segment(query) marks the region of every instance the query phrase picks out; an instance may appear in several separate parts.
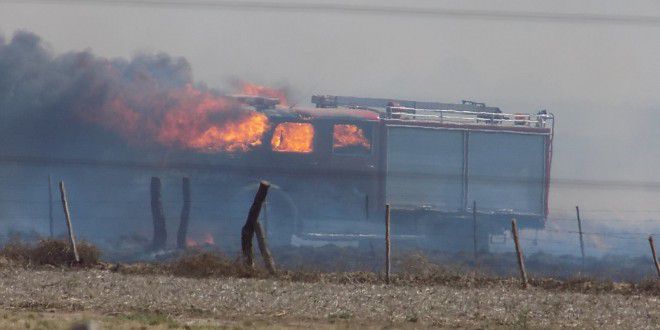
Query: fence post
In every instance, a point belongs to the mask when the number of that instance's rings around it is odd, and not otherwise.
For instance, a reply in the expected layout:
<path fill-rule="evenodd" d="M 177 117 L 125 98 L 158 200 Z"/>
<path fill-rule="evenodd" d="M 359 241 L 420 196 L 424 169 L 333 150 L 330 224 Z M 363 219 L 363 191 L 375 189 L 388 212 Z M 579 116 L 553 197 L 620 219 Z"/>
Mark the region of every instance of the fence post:
<path fill-rule="evenodd" d="M 48 178 L 48 188 L 49 200 L 48 198 L 49 206 L 49 232 L 50 238 L 53 238 L 54 234 L 54 228 L 53 207 L 52 185 L 51 175 L 49 173 Z"/>
<path fill-rule="evenodd" d="M 583 234 L 582 230 L 580 213 L 579 206 L 576 206 L 576 210 L 577 218 L 579 233 L 580 246 L 582 266 L 582 271 L 584 271 L 585 261 L 584 243 L 583 240 Z"/>
<path fill-rule="evenodd" d="M 161 192 L 162 186 L 160 178 L 156 177 L 151 177 L 151 207 L 153 220 L 154 232 L 152 248 L 156 250 L 165 248 L 167 236 L 164 211 L 162 201 L 162 197 Z"/>
<path fill-rule="evenodd" d="M 254 228 L 258 243 L 261 256 L 262 256 L 264 263 L 267 269 L 272 276 L 276 274 L 275 264 L 272 256 L 267 244 L 267 239 L 263 228 L 260 222 L 261 221 L 257 221 Z"/>
<path fill-rule="evenodd" d="M 69 236 L 69 241 L 74 254 L 74 258 L 76 263 L 80 263 L 80 258 L 77 249 L 74 231 L 70 217 L 70 214 L 66 194 L 64 182 L 60 180 L 59 184 L 60 194 L 67 227 Z"/>
<path fill-rule="evenodd" d="M 386 283 L 388 284 L 390 283 L 391 261 L 391 255 L 390 222 L 390 205 L 386 204 L 385 212 L 386 210 L 385 219 L 385 240 L 386 250 L 385 267 Z"/>
<path fill-rule="evenodd" d="M 177 234 L 177 248 L 182 249 L 186 249 L 186 242 L 187 234 L 189 223 L 189 218 L 191 206 L 191 200 L 190 179 L 187 177 L 183 177 L 182 182 L 183 204 L 180 218 L 180 222 Z"/>
<path fill-rule="evenodd" d="M 473 219 L 473 244 L 474 258 L 475 268 L 478 268 L 478 247 L 477 236 L 478 232 L 477 225 L 477 218 L 476 211 L 477 213 L 476 199 L 473 203 L 472 213 Z"/>
<path fill-rule="evenodd" d="M 524 263 L 523 254 L 522 250 L 520 246 L 518 235 L 518 231 L 515 219 L 512 219 L 512 232 L 516 250 L 518 264 L 520 272 L 522 284 L 523 289 L 528 287 L 528 281 Z"/>
<path fill-rule="evenodd" d="M 648 238 L 652 254 L 654 265 L 655 267 L 659 278 L 660 276 L 660 267 L 659 265 L 653 238 L 651 234 Z"/>
<path fill-rule="evenodd" d="M 254 266 L 254 256 L 252 240 L 257 224 L 260 227 L 258 220 L 262 205 L 267 195 L 270 184 L 265 181 L 261 181 L 259 187 L 249 211 L 246 221 L 241 231 L 241 239 L 242 251 L 245 264 L 252 269 Z M 258 244 L 262 244 L 260 240 Z"/>

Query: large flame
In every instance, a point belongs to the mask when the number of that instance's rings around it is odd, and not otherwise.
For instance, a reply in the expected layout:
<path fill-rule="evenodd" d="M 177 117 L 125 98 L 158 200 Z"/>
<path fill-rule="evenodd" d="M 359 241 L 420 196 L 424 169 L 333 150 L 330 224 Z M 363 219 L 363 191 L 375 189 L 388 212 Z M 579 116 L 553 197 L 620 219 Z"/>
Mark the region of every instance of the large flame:
<path fill-rule="evenodd" d="M 158 140 L 164 144 L 181 146 L 204 152 L 216 152 L 225 151 L 230 152 L 245 151 L 262 144 L 261 138 L 268 127 L 268 120 L 266 116 L 260 113 L 242 109 L 236 109 L 237 105 L 233 104 L 226 98 L 213 97 L 210 93 L 205 93 L 188 87 L 178 99 L 183 101 L 179 106 L 166 113 L 159 131 Z"/>
<path fill-rule="evenodd" d="M 136 55 L 132 60 L 100 58 L 87 51 L 53 56 L 37 35 L 19 30 L 8 44 L 0 35 L 0 105 L 11 104 L 14 112 L 26 115 L 3 118 L 4 122 L 16 118 L 17 122 L 7 122 L 8 126 L 32 127 L 28 120 L 33 117 L 50 125 L 40 125 L 40 135 L 49 139 L 62 136 L 81 137 L 94 139 L 101 136 L 92 131 L 100 127 L 112 131 L 130 143 L 144 146 L 163 145 L 172 149 L 176 148 L 210 153 L 247 151 L 261 145 L 264 134 L 270 129 L 267 116 L 252 109 L 256 107 L 240 103 L 241 98 L 227 97 L 194 81 L 190 64 L 183 58 L 174 58 L 164 53 Z M 235 88 L 245 94 L 278 98 L 283 105 L 287 104 L 284 91 L 240 81 Z M 95 125 L 80 125 L 72 119 L 78 119 Z M 11 68 L 11 74 L 6 73 L 4 67 Z"/>
<path fill-rule="evenodd" d="M 284 106 L 288 106 L 287 98 L 284 90 L 280 89 L 275 89 L 268 87 L 250 83 L 246 82 L 240 82 L 240 93 L 245 95 L 254 96 L 259 96 L 273 98 L 277 98 L 279 101 L 279 105 Z"/>
<path fill-rule="evenodd" d="M 140 94 L 132 93 L 118 93 L 97 112 L 88 112 L 84 114 L 85 118 L 118 132 L 124 137 L 137 143 L 154 142 L 167 146 L 207 153 L 224 152 L 242 152 L 250 150 L 262 144 L 262 137 L 269 127 L 268 118 L 263 114 L 249 109 L 230 98 L 214 94 L 209 91 L 197 89 L 189 84 L 183 88 L 171 89 L 165 92 Z"/>
<path fill-rule="evenodd" d="M 360 147 L 370 151 L 371 145 L 370 141 L 366 137 L 364 131 L 356 125 L 350 124 L 338 124 L 334 125 L 333 136 L 333 149 L 341 149 L 351 147 Z"/>
<path fill-rule="evenodd" d="M 271 142 L 272 151 L 281 152 L 311 153 L 313 149 L 314 129 L 311 123 L 307 123 L 286 122 L 276 125 Z"/>

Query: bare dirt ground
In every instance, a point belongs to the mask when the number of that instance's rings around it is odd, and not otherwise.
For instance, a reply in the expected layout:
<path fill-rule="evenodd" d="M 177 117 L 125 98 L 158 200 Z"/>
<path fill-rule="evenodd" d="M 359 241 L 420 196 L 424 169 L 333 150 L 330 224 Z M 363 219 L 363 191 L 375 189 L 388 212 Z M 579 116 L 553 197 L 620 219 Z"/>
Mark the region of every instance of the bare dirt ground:
<path fill-rule="evenodd" d="M 0 327 L 62 328 L 83 319 L 93 319 L 103 327 L 133 328 L 148 327 L 164 328 L 255 327 L 345 328 L 350 327 L 398 327 L 529 328 L 553 328 L 564 327 L 653 329 L 660 327 L 660 297 L 653 294 L 584 293 L 551 290 L 535 287 L 523 291 L 515 280 L 498 282 L 472 288 L 447 285 L 390 285 L 367 283 L 348 284 L 226 277 L 216 278 L 190 278 L 167 275 L 138 275 L 95 269 L 33 269 L 21 267 L 0 267 Z"/>

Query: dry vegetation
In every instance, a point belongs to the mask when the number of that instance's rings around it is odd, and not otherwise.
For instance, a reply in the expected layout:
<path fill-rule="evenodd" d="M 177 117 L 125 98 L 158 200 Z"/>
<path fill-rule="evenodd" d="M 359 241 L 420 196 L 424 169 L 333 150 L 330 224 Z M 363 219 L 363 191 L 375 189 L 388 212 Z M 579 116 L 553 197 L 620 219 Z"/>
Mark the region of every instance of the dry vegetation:
<path fill-rule="evenodd" d="M 0 251 L 0 255 L 9 261 L 23 265 L 32 265 L 41 266 L 45 265 L 58 266 L 72 266 L 89 267 L 99 264 L 101 255 L 99 249 L 93 245 L 83 241 L 77 243 L 77 248 L 80 259 L 79 263 L 74 264 L 74 254 L 69 243 L 63 240 L 49 239 L 44 239 L 33 245 L 19 241 L 12 241 L 5 245 Z"/>
<path fill-rule="evenodd" d="M 31 312 L 34 317 L 32 327 L 45 322 L 51 325 L 67 324 L 81 318 L 92 318 L 104 324 L 138 324 L 168 328 L 191 326 L 250 326 L 273 325 L 304 327 L 329 327 L 350 325 L 379 327 L 428 325 L 454 327 L 563 327 L 568 326 L 657 328 L 660 324 L 660 280 L 650 279 L 634 282 L 616 282 L 582 278 L 560 280 L 549 278 L 534 278 L 530 289 L 522 290 L 516 278 L 492 276 L 439 265 L 421 255 L 411 254 L 397 261 L 398 268 L 391 285 L 384 285 L 382 274 L 371 271 L 345 271 L 331 272 L 312 269 L 280 270 L 274 279 L 264 269 L 249 270 L 237 259 L 232 259 L 218 252 L 197 250 L 186 251 L 168 261 L 155 263 L 110 264 L 98 261 L 98 249 L 88 244 L 81 244 L 82 264 L 71 265 L 71 253 L 66 242 L 48 240 L 32 245 L 13 242 L 0 250 L 0 298 L 5 320 L 24 322 L 25 313 Z M 60 322 L 53 319 L 49 311 L 71 316 Z M 82 310 L 91 312 L 93 316 L 76 315 Z"/>
<path fill-rule="evenodd" d="M 141 275 L 169 275 L 194 278 L 209 278 L 227 277 L 265 279 L 273 278 L 266 270 L 260 267 L 251 270 L 247 268 L 237 259 L 230 259 L 218 252 L 194 250 L 185 253 L 169 262 L 120 264 L 101 264 L 96 268 L 107 269 L 124 274 Z M 399 272 L 392 275 L 391 285 L 406 286 L 428 286 L 441 285 L 459 288 L 480 288 L 495 285 L 504 285 L 519 286 L 519 280 L 514 277 L 502 277 L 451 267 L 445 267 L 429 261 L 424 255 L 412 254 L 399 261 Z M 609 280 L 601 280 L 589 277 L 571 277 L 563 280 L 542 277 L 530 279 L 531 286 L 553 291 L 567 291 L 583 293 L 614 293 L 630 295 L 638 294 L 660 296 L 660 280 L 649 278 L 636 282 L 617 282 Z M 383 273 L 368 271 L 322 271 L 311 269 L 280 270 L 275 278 L 282 281 L 330 284 L 368 284 L 379 285 L 385 283 Z"/>
<path fill-rule="evenodd" d="M 204 324 L 241 326 L 259 324 L 311 327 L 339 325 L 385 327 L 389 326 L 488 327 L 542 327 L 549 328 L 578 326 L 592 328 L 657 328 L 660 324 L 659 298 L 655 295 L 641 294 L 624 294 L 608 292 L 586 294 L 569 291 L 548 290 L 536 287 L 523 291 L 514 280 L 466 287 L 447 285 L 390 285 L 367 283 L 300 282 L 277 279 L 251 279 L 228 277 L 192 278 L 168 275 L 130 275 L 108 270 L 90 269 L 62 270 L 37 270 L 20 267 L 0 268 L 1 308 L 8 313 L 22 312 L 73 313 L 92 311 L 98 315 L 142 318 L 169 327 Z"/>
<path fill-rule="evenodd" d="M 43 266 L 96 268 L 131 275 L 168 275 L 195 278 L 215 278 L 228 277 L 266 279 L 273 278 L 266 270 L 258 266 L 253 269 L 246 267 L 239 258 L 231 259 L 221 252 L 195 249 L 180 252 L 167 261 L 162 262 L 108 263 L 99 261 L 100 253 L 96 247 L 88 243 L 83 242 L 78 245 L 81 263 L 72 263 L 73 255 L 68 242 L 61 240 L 42 240 L 35 245 L 31 245 L 15 241 L 4 246 L 0 251 L 1 264 L 31 268 Z M 451 266 L 443 266 L 431 261 L 423 254 L 411 253 L 397 260 L 398 272 L 392 275 L 391 281 L 392 285 L 416 286 L 425 285 L 443 285 L 461 288 L 477 288 L 500 284 L 517 286 L 518 280 L 513 276 L 496 276 L 489 272 L 467 271 L 461 267 Z M 653 278 L 646 278 L 639 281 L 618 282 L 583 276 L 560 279 L 548 277 L 537 277 L 530 280 L 532 286 L 549 290 L 570 291 L 584 293 L 597 293 L 610 292 L 622 294 L 642 294 L 660 296 L 660 280 Z M 306 269 L 280 269 L 275 277 L 277 280 L 300 282 L 346 284 L 384 284 L 384 277 L 382 273 L 373 271 L 331 271 L 310 267 Z"/>

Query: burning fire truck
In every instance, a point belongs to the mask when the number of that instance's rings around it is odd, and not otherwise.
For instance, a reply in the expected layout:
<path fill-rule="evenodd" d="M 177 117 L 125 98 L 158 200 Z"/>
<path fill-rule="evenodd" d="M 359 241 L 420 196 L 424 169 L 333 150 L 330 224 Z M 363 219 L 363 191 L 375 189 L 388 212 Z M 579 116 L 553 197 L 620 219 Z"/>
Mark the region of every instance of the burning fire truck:
<path fill-rule="evenodd" d="M 548 187 L 552 152 L 553 116 L 544 112 L 532 114 L 507 114 L 481 103 L 465 102 L 458 104 L 333 96 L 313 96 L 314 107 L 289 106 L 285 91 L 236 80 L 232 95 L 195 82 L 188 62 L 164 54 L 139 56 L 130 61 L 100 58 L 85 52 L 53 56 L 32 33 L 21 32 L 0 48 L 13 71 L 1 85 L 0 158 L 5 190 L 0 189 L 0 210 L 0 229 L 14 227 L 22 231 L 43 228 L 37 222 L 47 213 L 49 224 L 54 224 L 51 197 L 48 203 L 40 203 L 44 178 L 67 181 L 74 216 L 85 221 L 76 222 L 81 238 L 135 236 L 143 240 L 154 232 L 151 220 L 149 184 L 152 176 L 162 177 L 168 226 L 175 226 L 172 216 L 180 211 L 181 176 L 189 176 L 193 195 L 189 234 L 236 247 L 241 226 L 260 179 L 272 182 L 262 220 L 272 243 L 288 244 L 296 240 L 354 240 L 358 238 L 382 237 L 384 205 L 392 205 L 393 237 L 436 246 L 458 247 L 473 237 L 471 218 L 476 201 L 480 242 L 506 229 L 511 216 L 517 218 L 521 227 L 543 227 L 548 211 Z M 50 234 L 55 235 L 58 228 L 49 227 Z"/>
<path fill-rule="evenodd" d="M 268 117 L 271 126 L 264 135 L 263 144 L 242 156 L 243 187 L 240 193 L 228 198 L 229 204 L 225 206 L 241 220 L 259 179 L 269 180 L 274 186 L 261 218 L 272 241 L 283 244 L 296 240 L 340 241 L 382 237 L 384 205 L 391 204 L 394 238 L 408 239 L 424 246 L 461 249 L 468 243 L 472 247 L 473 215 L 478 218 L 478 238 L 482 249 L 487 249 L 489 237 L 502 233 L 508 228 L 511 218 L 516 218 L 522 228 L 543 228 L 548 212 L 548 198 L 554 117 L 545 111 L 532 114 L 508 114 L 482 103 L 464 101 L 459 104 L 321 95 L 311 97 L 315 108 L 277 107 L 278 99 L 237 95 L 242 102 L 249 104 Z M 231 185 L 236 186 L 235 176 L 230 177 Z"/>
<path fill-rule="evenodd" d="M 41 179 L 50 175 L 67 182 L 72 194 L 89 200 L 72 204 L 78 216 L 87 220 L 79 226 L 82 235 L 94 240 L 94 235 L 117 237 L 136 234 L 148 237 L 152 231 L 149 211 L 149 180 L 153 175 L 163 178 L 169 227 L 173 227 L 180 205 L 173 197 L 179 196 L 181 176 L 191 177 L 193 195 L 189 236 L 230 248 L 240 246 L 238 235 L 259 182 L 265 179 L 273 184 L 260 217 L 272 245 L 326 241 L 365 241 L 382 238 L 385 204 L 391 205 L 393 238 L 423 247 L 450 249 L 471 249 L 474 235 L 473 216 L 477 217 L 479 249 L 488 249 L 490 238 L 507 230 L 511 219 L 515 217 L 521 228 L 543 228 L 547 214 L 554 117 L 544 111 L 532 114 L 508 114 L 482 103 L 464 101 L 459 104 L 319 95 L 311 97 L 315 107 L 288 106 L 276 93 L 267 94 L 261 89 L 240 95 L 221 96 L 187 87 L 167 94 L 167 102 L 144 106 L 129 98 L 111 99 L 93 112 L 84 112 L 76 131 L 49 140 L 47 133 L 35 149 L 18 133 L 30 131 L 18 126 L 15 142 L 2 145 L 0 160 L 21 176 L 21 186 L 38 187 Z M 16 212 L 32 217 L 47 214 L 48 210 L 18 208 Z M 29 199 L 36 194 L 31 188 L 19 192 Z"/>

